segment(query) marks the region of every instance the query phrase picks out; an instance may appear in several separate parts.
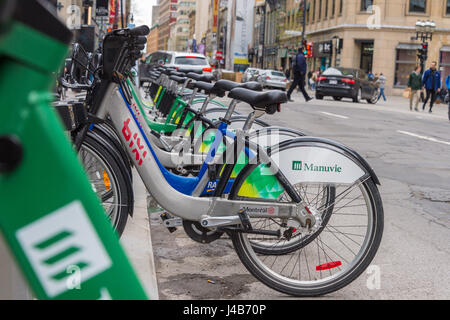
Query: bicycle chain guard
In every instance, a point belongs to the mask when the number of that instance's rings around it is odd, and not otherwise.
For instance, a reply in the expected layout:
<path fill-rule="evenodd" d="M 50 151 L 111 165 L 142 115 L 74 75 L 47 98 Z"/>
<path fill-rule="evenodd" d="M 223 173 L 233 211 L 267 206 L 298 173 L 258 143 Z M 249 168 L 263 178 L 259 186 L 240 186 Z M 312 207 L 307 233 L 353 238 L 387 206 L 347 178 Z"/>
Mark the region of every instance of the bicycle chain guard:
<path fill-rule="evenodd" d="M 183 227 L 187 235 L 193 240 L 199 243 L 206 244 L 212 243 L 222 237 L 225 232 L 214 230 L 206 229 L 198 222 L 193 221 L 183 220 Z"/>

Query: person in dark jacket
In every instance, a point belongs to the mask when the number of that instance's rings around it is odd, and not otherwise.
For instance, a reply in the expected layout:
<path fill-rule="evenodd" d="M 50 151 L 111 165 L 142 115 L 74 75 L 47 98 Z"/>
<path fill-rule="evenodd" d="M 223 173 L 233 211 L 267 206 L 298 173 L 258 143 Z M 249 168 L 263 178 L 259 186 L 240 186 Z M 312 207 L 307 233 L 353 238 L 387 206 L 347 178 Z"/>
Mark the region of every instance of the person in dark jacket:
<path fill-rule="evenodd" d="M 447 95 L 446 99 L 448 104 L 448 117 L 450 122 L 450 75 L 448 75 L 445 80 L 445 82 L 447 89 Z"/>
<path fill-rule="evenodd" d="M 311 90 L 312 90 L 311 77 L 312 79 L 313 74 L 314 73 L 310 70 L 307 75 L 307 81 L 308 89 Z"/>
<path fill-rule="evenodd" d="M 286 68 L 285 75 L 288 81 L 289 79 L 290 81 L 291 74 L 291 70 L 288 68 L 287 70 Z"/>
<path fill-rule="evenodd" d="M 413 104 L 414 105 L 415 111 L 419 111 L 418 108 L 419 103 L 420 99 L 420 92 L 422 88 L 422 84 L 421 67 L 419 64 L 417 67 L 416 65 L 415 71 L 411 73 L 408 79 L 408 83 L 407 86 L 411 89 L 410 98 L 410 109 L 412 112 L 413 108 Z"/>
<path fill-rule="evenodd" d="M 437 69 L 437 62 L 432 62 L 431 68 L 426 71 L 423 76 L 422 81 L 422 85 L 426 90 L 426 98 L 423 106 L 423 110 L 425 110 L 426 104 L 431 97 L 429 113 L 432 113 L 432 109 L 437 96 L 441 89 L 441 73 Z"/>
<path fill-rule="evenodd" d="M 294 90 L 298 85 L 306 101 L 307 102 L 313 99 L 308 95 L 305 89 L 305 80 L 307 69 L 306 59 L 303 53 L 303 48 L 299 48 L 298 53 L 294 60 L 292 71 L 294 76 L 294 80 L 287 94 L 289 101 L 292 102 L 291 95 Z"/>

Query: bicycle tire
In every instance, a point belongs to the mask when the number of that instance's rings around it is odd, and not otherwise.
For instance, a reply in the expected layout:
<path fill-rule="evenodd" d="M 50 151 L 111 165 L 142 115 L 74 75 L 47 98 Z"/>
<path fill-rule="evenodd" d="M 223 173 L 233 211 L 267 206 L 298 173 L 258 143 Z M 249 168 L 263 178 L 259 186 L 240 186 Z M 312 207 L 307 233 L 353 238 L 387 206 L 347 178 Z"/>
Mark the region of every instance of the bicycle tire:
<path fill-rule="evenodd" d="M 123 233 L 127 222 L 129 211 L 129 202 L 127 189 L 128 187 L 126 173 L 124 173 L 126 169 L 120 167 L 124 164 L 117 160 L 116 156 L 109 146 L 107 144 L 100 142 L 88 134 L 82 144 L 79 153 L 81 158 L 81 153 L 85 150 L 102 162 L 107 171 L 108 177 L 111 182 L 111 185 L 116 188 L 116 204 L 115 208 L 116 212 L 114 220 L 111 223 L 114 229 L 120 237 Z M 92 184 L 92 178 L 89 174 L 89 168 L 86 168 L 86 164 L 82 157 L 81 159 L 80 159 Z M 99 197 L 100 201 L 102 201 L 101 195 Z M 93 191 L 97 191 L 95 187 Z"/>
<path fill-rule="evenodd" d="M 250 273 L 267 286 L 277 291 L 290 295 L 300 297 L 308 297 L 319 296 L 336 291 L 348 285 L 361 275 L 370 264 L 375 256 L 381 241 L 383 230 L 383 209 L 380 195 L 378 190 L 372 179 L 369 179 L 361 185 L 367 192 L 369 196 L 372 209 L 374 213 L 372 223 L 372 232 L 367 240 L 367 246 L 364 251 L 359 254 L 360 257 L 355 264 L 336 279 L 322 282 L 318 281 L 316 285 L 310 284 L 309 285 L 296 283 L 295 281 L 289 281 L 282 276 L 264 268 L 260 262 L 255 260 L 255 254 L 251 245 L 245 238 L 244 234 L 231 231 L 230 235 L 235 249 L 241 261 Z"/>

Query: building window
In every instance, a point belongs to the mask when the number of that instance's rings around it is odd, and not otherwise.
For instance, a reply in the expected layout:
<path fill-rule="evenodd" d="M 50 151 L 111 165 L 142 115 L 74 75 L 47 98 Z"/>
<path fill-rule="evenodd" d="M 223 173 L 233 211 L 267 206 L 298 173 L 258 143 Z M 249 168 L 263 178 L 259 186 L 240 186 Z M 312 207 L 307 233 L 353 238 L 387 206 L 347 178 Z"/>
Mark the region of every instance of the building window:
<path fill-rule="evenodd" d="M 396 52 L 395 80 L 394 81 L 395 87 L 406 87 L 407 85 L 409 75 L 411 74 L 417 64 L 417 49 L 397 49 Z"/>
<path fill-rule="evenodd" d="M 332 8 L 331 15 L 333 18 L 335 14 L 336 4 L 336 0 L 332 0 Z"/>
<path fill-rule="evenodd" d="M 450 47 L 445 47 L 445 49 L 441 50 L 440 53 L 440 67 L 443 69 L 442 74 L 442 80 L 445 81 L 445 80 L 450 74 Z"/>
<path fill-rule="evenodd" d="M 343 12 L 343 0 L 340 0 L 340 4 L 339 13 L 341 16 Z"/>
<path fill-rule="evenodd" d="M 329 0 L 325 0 L 325 8 L 324 19 L 327 19 L 328 17 L 328 6 Z"/>
<path fill-rule="evenodd" d="M 313 3 L 312 19 L 312 21 L 313 23 L 315 19 L 316 9 L 316 0 L 314 0 Z"/>
<path fill-rule="evenodd" d="M 319 0 L 319 7 L 318 20 L 321 20 L 322 8 L 322 0 Z"/>
<path fill-rule="evenodd" d="M 426 5 L 427 1 L 425 0 L 410 0 L 409 3 L 409 13 L 426 13 Z"/>
<path fill-rule="evenodd" d="M 306 22 L 309 26 L 310 20 L 310 2 L 308 2 L 307 9 L 307 13 L 306 18 L 307 20 Z"/>
<path fill-rule="evenodd" d="M 368 11 L 369 9 L 373 4 L 373 0 L 361 0 L 361 11 L 364 12 Z"/>
<path fill-rule="evenodd" d="M 450 15 L 450 0 L 447 0 L 446 3 L 446 15 Z"/>

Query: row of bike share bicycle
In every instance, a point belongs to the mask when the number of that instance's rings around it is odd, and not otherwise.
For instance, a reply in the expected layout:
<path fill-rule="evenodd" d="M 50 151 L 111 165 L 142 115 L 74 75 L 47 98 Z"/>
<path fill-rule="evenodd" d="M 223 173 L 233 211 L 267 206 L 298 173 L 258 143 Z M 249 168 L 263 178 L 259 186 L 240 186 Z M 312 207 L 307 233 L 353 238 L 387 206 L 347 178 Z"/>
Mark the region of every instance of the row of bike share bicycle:
<path fill-rule="evenodd" d="M 181 226 L 191 239 L 206 245 L 222 237 L 231 239 L 236 253 L 248 271 L 264 284 L 283 293 L 296 296 L 314 296 L 329 293 L 344 287 L 360 276 L 373 260 L 381 240 L 383 228 L 383 208 L 378 188 L 379 180 L 367 162 L 352 149 L 332 140 L 308 136 L 297 130 L 273 126 L 260 119 L 263 115 L 279 115 L 288 99 L 283 91 L 263 91 L 260 85 L 252 82 L 243 84 L 225 80 L 214 81 L 212 75 L 191 70 L 177 70 L 158 65 L 151 68 L 151 82 L 140 88 L 136 87 L 132 69 L 141 55 L 150 28 L 143 26 L 133 29 L 118 29 L 107 34 L 96 52 L 87 54 L 78 43 L 73 46 L 71 60 L 59 81 L 60 91 L 54 105 L 59 111 L 69 131 L 75 148 L 95 191 L 118 234 L 123 232 L 129 215 L 133 215 L 134 202 L 132 167 L 136 170 L 151 195 L 165 213 L 160 216 L 163 223 L 171 233 Z M 251 107 L 253 111 L 247 115 L 236 110 L 241 103 Z"/>

